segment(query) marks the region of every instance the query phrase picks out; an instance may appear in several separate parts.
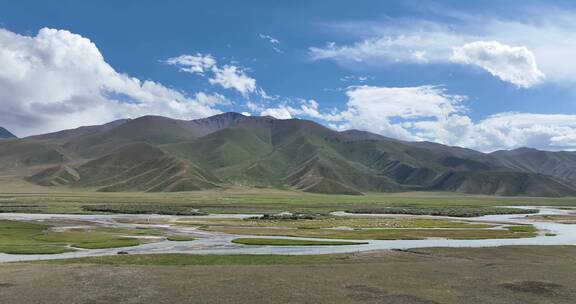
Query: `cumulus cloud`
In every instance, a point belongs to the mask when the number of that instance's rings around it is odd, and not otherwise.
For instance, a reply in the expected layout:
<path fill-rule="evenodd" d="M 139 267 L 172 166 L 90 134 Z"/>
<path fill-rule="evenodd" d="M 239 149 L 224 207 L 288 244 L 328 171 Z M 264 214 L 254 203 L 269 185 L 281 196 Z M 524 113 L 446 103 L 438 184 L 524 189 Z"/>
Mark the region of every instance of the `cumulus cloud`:
<path fill-rule="evenodd" d="M 469 64 L 478 66 L 504 81 L 512 83 L 523 88 L 528 88 L 541 82 L 545 75 L 538 69 L 534 54 L 525 47 L 515 47 L 502 44 L 496 41 L 477 41 L 453 48 L 451 60 L 456 63 Z"/>
<path fill-rule="evenodd" d="M 215 58 L 210 54 L 202 54 L 198 53 L 194 55 L 182 55 L 170 58 L 165 61 L 167 64 L 177 66 L 180 71 L 203 76 L 207 76 L 206 73 L 210 72 L 211 74 L 208 79 L 209 82 L 214 85 L 218 85 L 226 89 L 233 89 L 237 91 L 245 97 L 251 93 L 257 93 L 261 92 L 257 88 L 255 79 L 247 75 L 244 68 L 230 64 L 230 65 L 219 66 Z"/>
<path fill-rule="evenodd" d="M 0 112 L 0 123 L 21 136 L 52 131 L 84 125 L 103 123 L 114 119 L 152 114 L 190 119 L 221 113 L 215 106 L 230 103 L 224 96 L 201 93 L 191 96 L 149 80 L 144 81 L 116 71 L 106 62 L 95 44 L 85 37 L 63 30 L 43 28 L 33 37 L 20 35 L 0 28 L 0 98 L 2 105 Z"/>
<path fill-rule="evenodd" d="M 287 108 L 283 106 L 279 106 L 281 107 L 269 108 L 265 109 L 261 111 L 260 116 L 270 116 L 279 119 L 291 119 L 292 115 L 288 109 L 289 108 Z"/>
<path fill-rule="evenodd" d="M 454 115 L 448 121 L 425 122 L 416 124 L 420 138 L 452 145 L 467 147 L 483 151 L 491 151 L 503 149 L 512 149 L 520 147 L 530 147 L 548 150 L 576 150 L 576 115 L 523 113 L 510 112 L 492 115 L 475 123 L 469 117 Z"/>
<path fill-rule="evenodd" d="M 240 68 L 236 66 L 230 65 L 226 65 L 221 68 L 214 67 L 213 70 L 214 76 L 208 80 L 212 84 L 217 84 L 221 86 L 226 89 L 235 89 L 240 93 L 245 96 L 256 91 L 256 80 L 246 75 L 244 71 Z"/>
<path fill-rule="evenodd" d="M 523 146 L 554 150 L 567 149 L 572 150 L 576 149 L 576 115 L 523 113 L 511 112 L 507 113 L 501 113 L 490 116 L 474 126 L 474 137 L 483 142 L 492 146 L 492 149 L 508 149 Z"/>
<path fill-rule="evenodd" d="M 388 87 L 358 86 L 348 88 L 347 92 L 348 100 L 345 110 L 336 115 L 330 115 L 333 126 L 340 130 L 351 129 L 369 130 L 387 136 L 408 140 L 421 140 L 425 139 L 416 134 L 415 123 L 424 121 L 437 122 L 447 120 L 452 116 L 465 111 L 461 103 L 466 97 L 446 94 L 444 88 L 433 86 L 407 87 Z"/>
<path fill-rule="evenodd" d="M 487 152 L 502 149 L 511 149 L 525 146 L 549 150 L 576 150 L 576 115 L 561 115 L 507 112 L 493 115 L 476 122 L 469 117 L 466 105 L 466 96 L 449 94 L 445 88 L 436 86 L 398 87 L 355 86 L 347 89 L 346 94 L 348 98 L 345 108 L 338 111 L 323 111 L 315 100 L 303 100 L 263 109 L 253 105 L 253 110 L 260 110 L 262 115 L 270 115 L 278 118 L 309 117 L 322 121 L 337 130 L 359 129 L 376 133 L 386 136 L 411 141 L 430 141 L 450 145 L 466 147 Z"/>
<path fill-rule="evenodd" d="M 304 117 L 313 118 L 325 121 L 335 121 L 340 120 L 340 114 L 335 112 L 331 113 L 321 112 L 319 109 L 319 104 L 316 100 L 310 99 L 308 100 L 300 98 L 288 99 L 272 107 L 267 107 L 250 102 L 246 103 L 246 107 L 253 111 L 260 112 L 260 115 L 265 116 L 271 116 L 280 119 L 288 119 L 299 116 Z"/>

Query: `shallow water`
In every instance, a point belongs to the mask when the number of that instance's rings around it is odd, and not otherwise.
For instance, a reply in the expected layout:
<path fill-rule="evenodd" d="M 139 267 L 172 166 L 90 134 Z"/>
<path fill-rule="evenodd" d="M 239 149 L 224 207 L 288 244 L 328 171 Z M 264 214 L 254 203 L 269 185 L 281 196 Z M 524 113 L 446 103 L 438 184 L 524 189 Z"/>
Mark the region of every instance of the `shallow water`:
<path fill-rule="evenodd" d="M 251 237 L 199 230 L 195 227 L 188 227 L 152 224 L 137 224 L 122 222 L 128 219 L 135 220 L 184 220 L 188 218 L 245 218 L 255 216 L 255 214 L 235 214 L 231 215 L 219 214 L 204 216 L 131 215 L 81 215 L 59 214 L 13 214 L 5 213 L 0 215 L 0 219 L 33 221 L 62 220 L 85 221 L 92 225 L 123 228 L 135 228 L 139 227 L 152 228 L 160 227 L 175 233 L 185 234 L 199 239 L 194 241 L 176 242 L 164 240 L 132 247 L 106 249 L 84 250 L 69 253 L 46 255 L 12 255 L 0 253 L 0 262 L 8 262 L 110 255 L 114 255 L 123 250 L 131 254 L 164 253 L 213 254 L 287 254 L 294 255 L 348 253 L 373 250 L 392 249 L 404 249 L 434 247 L 490 247 L 508 245 L 576 245 L 576 225 L 544 222 L 537 221 L 527 218 L 528 215 L 491 215 L 472 218 L 456 218 L 460 220 L 531 224 L 543 232 L 538 237 L 515 239 L 450 240 L 446 239 L 407 240 L 345 240 L 350 241 L 368 242 L 368 244 L 339 246 L 249 246 L 230 243 L 232 239 L 239 237 Z M 520 208 L 539 208 L 539 215 L 556 214 L 568 214 L 572 211 L 549 207 L 516 207 Z M 338 211 L 335 215 L 348 216 L 368 216 L 359 214 L 351 215 Z M 376 217 L 398 217 L 398 215 L 370 214 Z M 451 218 L 449 217 L 417 216 L 410 216 L 414 218 Z M 311 238 L 275 237 L 269 238 L 306 239 Z M 555 236 L 545 236 L 546 231 L 556 234 Z M 78 226 L 78 223 L 72 223 L 69 227 Z M 260 238 L 265 238 L 265 236 L 254 236 Z M 311 240 L 322 240 L 315 238 Z"/>

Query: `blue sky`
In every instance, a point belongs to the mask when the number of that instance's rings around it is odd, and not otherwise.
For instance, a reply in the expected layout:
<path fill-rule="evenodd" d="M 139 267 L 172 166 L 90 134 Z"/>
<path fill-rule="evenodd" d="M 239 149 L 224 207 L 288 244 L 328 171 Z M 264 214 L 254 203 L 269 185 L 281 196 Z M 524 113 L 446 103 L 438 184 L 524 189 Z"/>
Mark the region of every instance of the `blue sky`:
<path fill-rule="evenodd" d="M 191 119 L 228 111 L 244 112 L 248 115 L 270 115 L 278 117 L 312 119 L 338 130 L 357 128 L 407 140 L 427 140 L 488 151 L 526 146 L 550 150 L 576 149 L 576 62 L 571 58 L 576 50 L 576 6 L 573 1 L 231 1 L 2 1 L 0 13 L 0 61 L 5 69 L 0 74 L 0 104 L 0 124 L 22 136 L 149 114 Z"/>

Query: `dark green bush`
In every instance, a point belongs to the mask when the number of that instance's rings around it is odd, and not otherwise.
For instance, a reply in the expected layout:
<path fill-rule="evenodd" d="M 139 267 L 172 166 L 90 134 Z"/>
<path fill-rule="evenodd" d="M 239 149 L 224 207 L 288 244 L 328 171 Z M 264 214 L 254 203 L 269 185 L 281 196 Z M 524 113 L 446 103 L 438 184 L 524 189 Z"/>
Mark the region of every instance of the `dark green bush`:
<path fill-rule="evenodd" d="M 203 215 L 207 214 L 189 206 L 172 204 L 158 204 L 116 203 L 114 204 L 84 205 L 82 207 L 85 211 L 126 214 L 149 214 L 172 215 L 187 215 L 191 216 L 198 215 Z"/>

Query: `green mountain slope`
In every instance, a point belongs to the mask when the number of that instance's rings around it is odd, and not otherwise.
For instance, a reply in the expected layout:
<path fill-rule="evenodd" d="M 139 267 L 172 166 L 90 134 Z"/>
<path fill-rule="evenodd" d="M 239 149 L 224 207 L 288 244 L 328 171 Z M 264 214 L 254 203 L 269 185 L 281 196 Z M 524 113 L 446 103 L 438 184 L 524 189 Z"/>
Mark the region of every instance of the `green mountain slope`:
<path fill-rule="evenodd" d="M 519 171 L 529 172 L 552 176 L 571 183 L 576 183 L 576 152 L 562 151 L 557 152 L 541 151 L 534 149 L 522 148 L 510 151 L 498 151 L 490 154 L 494 162 L 506 167 Z"/>
<path fill-rule="evenodd" d="M 250 117 L 235 113 L 225 113 L 211 117 L 188 121 L 155 116 L 147 116 L 130 120 L 121 120 L 98 126 L 85 127 L 21 139 L 0 141 L 0 172 L 8 172 L 37 185 L 95 189 L 102 191 L 189 191 L 213 188 L 224 188 L 236 185 L 290 189 L 309 192 L 358 195 L 364 192 L 390 192 L 410 190 L 445 191 L 480 194 L 546 196 L 576 195 L 576 155 L 572 152 L 547 152 L 529 149 L 498 152 L 487 154 L 467 149 L 426 142 L 405 142 L 362 131 L 353 130 L 337 132 L 311 121 L 295 119 L 280 120 L 269 117 Z"/>

